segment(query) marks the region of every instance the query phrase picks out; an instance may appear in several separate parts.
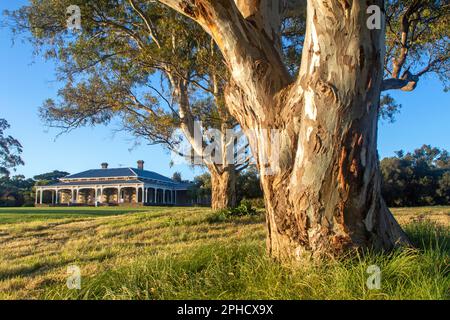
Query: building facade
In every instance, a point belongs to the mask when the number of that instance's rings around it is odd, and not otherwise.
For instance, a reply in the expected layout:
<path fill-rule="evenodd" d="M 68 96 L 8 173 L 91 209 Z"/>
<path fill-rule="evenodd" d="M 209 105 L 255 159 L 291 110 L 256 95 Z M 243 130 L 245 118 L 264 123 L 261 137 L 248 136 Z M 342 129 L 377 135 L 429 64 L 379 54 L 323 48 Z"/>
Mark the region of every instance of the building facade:
<path fill-rule="evenodd" d="M 108 168 L 108 163 L 102 163 L 101 169 L 94 169 L 71 175 L 61 178 L 59 182 L 44 186 L 36 186 L 36 206 L 51 206 L 68 205 L 77 206 L 130 205 L 136 205 L 140 206 L 147 205 L 190 205 L 191 203 L 188 194 L 189 183 L 181 183 L 151 171 L 144 170 L 144 161 L 138 161 L 138 168 Z"/>

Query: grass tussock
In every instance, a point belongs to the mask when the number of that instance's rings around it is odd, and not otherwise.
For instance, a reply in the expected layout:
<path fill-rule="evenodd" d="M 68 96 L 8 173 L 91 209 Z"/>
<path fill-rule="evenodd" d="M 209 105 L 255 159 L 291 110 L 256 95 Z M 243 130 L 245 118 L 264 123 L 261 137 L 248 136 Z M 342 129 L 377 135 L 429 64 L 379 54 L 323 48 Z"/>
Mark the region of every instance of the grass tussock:
<path fill-rule="evenodd" d="M 369 252 L 320 263 L 298 262 L 291 264 L 280 264 L 267 257 L 264 248 L 264 230 L 261 217 L 227 217 L 223 221 L 211 220 L 216 215 L 209 210 L 198 208 L 153 208 L 131 214 L 100 217 L 90 217 L 50 226 L 44 223 L 37 229 L 27 225 L 37 221 L 0 225 L 0 246 L 5 246 L 6 252 L 0 249 L 0 298 L 84 299 L 450 299 L 450 275 L 450 238 L 449 225 L 439 221 L 405 219 L 402 224 L 417 248 L 400 250 L 387 254 Z M 66 267 L 73 264 L 79 265 L 82 271 L 82 290 L 69 290 L 66 286 Z M 381 273 L 381 288 L 369 290 L 366 284 L 369 275 L 366 270 L 373 265 L 379 266 Z M 20 235 L 18 230 L 27 230 Z M 448 219 L 448 208 L 444 220 Z"/>

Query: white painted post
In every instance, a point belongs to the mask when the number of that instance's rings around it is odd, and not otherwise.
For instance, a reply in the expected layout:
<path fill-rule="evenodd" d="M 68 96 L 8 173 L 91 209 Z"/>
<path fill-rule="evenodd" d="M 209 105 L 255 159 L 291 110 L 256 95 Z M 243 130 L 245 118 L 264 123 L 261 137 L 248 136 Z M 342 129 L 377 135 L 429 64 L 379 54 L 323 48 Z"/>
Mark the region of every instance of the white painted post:
<path fill-rule="evenodd" d="M 55 204 L 58 204 L 59 200 L 59 196 L 58 191 L 57 189 L 55 192 L 55 197 L 56 199 Z"/>
<path fill-rule="evenodd" d="M 154 204 L 157 204 L 157 193 L 158 189 L 156 188 L 154 188 Z"/>
<path fill-rule="evenodd" d="M 40 192 L 40 203 L 42 206 L 43 202 L 43 189 L 41 189 Z"/>
<path fill-rule="evenodd" d="M 94 198 L 95 203 L 95 207 L 98 207 L 98 189 L 96 186 L 95 191 L 95 200 Z"/>
<path fill-rule="evenodd" d="M 142 202 L 144 205 L 146 201 L 147 192 L 147 189 L 145 187 L 141 188 L 143 189 L 143 193 Z"/>
<path fill-rule="evenodd" d="M 37 205 L 38 201 L 38 188 L 36 188 L 35 201 L 35 205 Z"/>

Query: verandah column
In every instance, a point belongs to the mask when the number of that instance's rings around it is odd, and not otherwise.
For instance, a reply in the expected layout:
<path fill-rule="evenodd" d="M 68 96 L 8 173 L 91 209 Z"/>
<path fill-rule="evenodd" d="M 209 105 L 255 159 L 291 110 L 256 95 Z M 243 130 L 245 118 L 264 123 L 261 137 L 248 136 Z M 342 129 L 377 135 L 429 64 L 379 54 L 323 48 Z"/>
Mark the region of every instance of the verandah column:
<path fill-rule="evenodd" d="M 139 193 L 139 187 L 136 187 L 135 190 L 136 194 L 135 199 L 135 203 L 138 204 L 139 202 L 139 197 L 138 199 Z"/>

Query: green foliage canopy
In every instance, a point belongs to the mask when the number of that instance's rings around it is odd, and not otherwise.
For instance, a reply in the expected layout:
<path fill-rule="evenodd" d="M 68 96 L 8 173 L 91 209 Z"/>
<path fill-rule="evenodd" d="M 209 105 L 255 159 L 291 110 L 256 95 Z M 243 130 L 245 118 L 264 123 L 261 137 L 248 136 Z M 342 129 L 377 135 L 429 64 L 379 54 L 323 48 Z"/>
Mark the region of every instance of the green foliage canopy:
<path fill-rule="evenodd" d="M 15 167 L 19 165 L 23 165 L 24 163 L 20 155 L 23 149 L 19 141 L 11 136 L 5 134 L 5 131 L 11 127 L 5 119 L 0 119 L 0 176 L 9 176 L 10 172 L 10 169 Z"/>
<path fill-rule="evenodd" d="M 389 206 L 416 206 L 439 205 L 448 205 L 450 202 L 450 158 L 448 151 L 432 147 L 428 145 L 425 145 L 420 148 L 406 154 L 402 151 L 397 152 L 396 156 L 383 159 L 381 162 L 381 169 L 383 177 L 383 184 L 382 188 L 383 196 Z"/>

